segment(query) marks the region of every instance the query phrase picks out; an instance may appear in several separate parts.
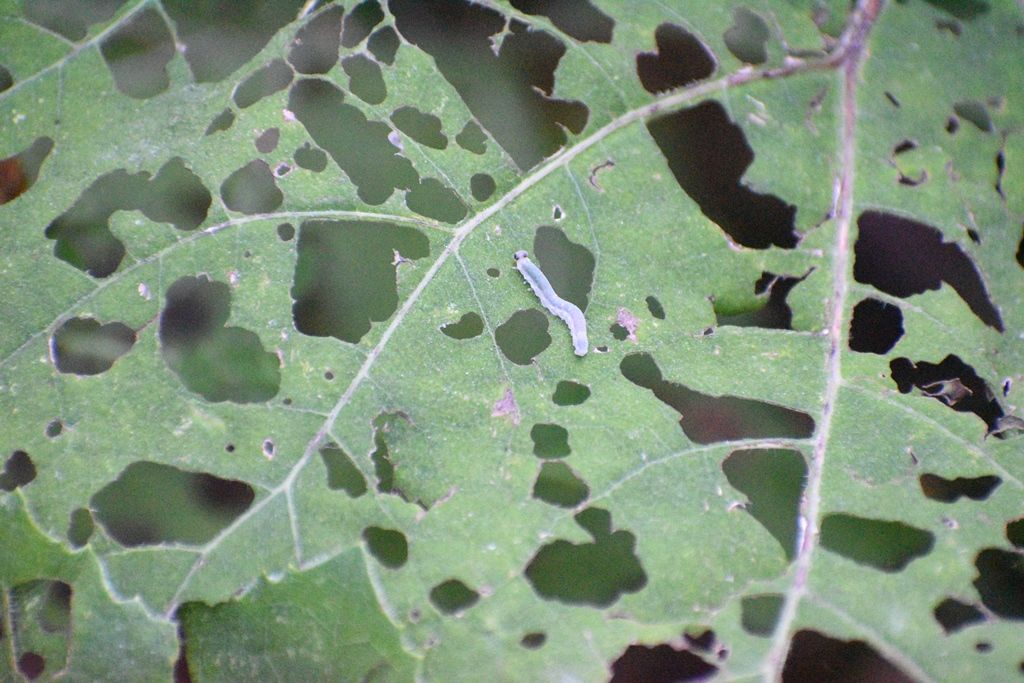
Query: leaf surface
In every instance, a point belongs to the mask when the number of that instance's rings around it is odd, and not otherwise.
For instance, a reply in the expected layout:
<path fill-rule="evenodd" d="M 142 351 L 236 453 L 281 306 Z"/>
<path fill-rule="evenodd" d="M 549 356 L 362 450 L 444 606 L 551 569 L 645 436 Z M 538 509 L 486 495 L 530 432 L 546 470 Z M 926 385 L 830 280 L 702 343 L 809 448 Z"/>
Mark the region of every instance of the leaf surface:
<path fill-rule="evenodd" d="M 1024 70 L 1024 14 L 1010 0 L 712 3 L 365 0 L 361 3 L 254 2 L 225 13 L 219 3 L 0 1 L 0 402 L 0 578 L 5 679 L 229 679 L 360 680 L 655 680 L 655 671 L 728 680 L 819 680 L 856 665 L 915 680 L 1012 679 L 1022 667 L 1024 305 Z M 547 314 L 515 267 L 514 252 L 526 249 L 560 296 L 583 307 L 592 351 L 577 358 L 563 321 Z"/>

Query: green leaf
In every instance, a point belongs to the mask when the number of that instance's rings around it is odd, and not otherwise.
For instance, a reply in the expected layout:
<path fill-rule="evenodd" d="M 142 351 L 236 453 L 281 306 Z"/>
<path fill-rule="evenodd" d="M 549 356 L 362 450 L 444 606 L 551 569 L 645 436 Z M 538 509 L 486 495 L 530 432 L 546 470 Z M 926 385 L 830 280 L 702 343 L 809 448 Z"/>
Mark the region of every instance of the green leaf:
<path fill-rule="evenodd" d="M 622 0 L 365 0 L 361 3 L 0 0 L 0 572 L 3 679 L 232 680 L 570 680 L 686 678 L 819 680 L 858 676 L 860 668 L 919 680 L 1014 679 L 1022 665 L 1024 317 L 1024 14 L 1013 0 L 626 2 Z M 525 249 L 559 296 L 584 309 L 591 352 L 577 358 L 564 322 L 546 312 L 514 265 Z"/>
<path fill-rule="evenodd" d="M 319 566 L 290 576 L 277 577 L 273 583 L 262 582 L 239 601 L 211 607 L 192 602 L 183 608 L 179 616 L 191 642 L 199 644 L 190 660 L 190 670 L 200 678 L 258 678 L 287 663 L 287 678 L 297 680 L 408 680 L 413 674 L 415 659 L 402 649 L 397 630 L 382 613 L 364 563 L 367 559 L 358 548 L 352 548 Z M 325 627 L 310 631 L 311 622 Z M 252 629 L 254 623 L 264 624 L 264 628 Z"/>

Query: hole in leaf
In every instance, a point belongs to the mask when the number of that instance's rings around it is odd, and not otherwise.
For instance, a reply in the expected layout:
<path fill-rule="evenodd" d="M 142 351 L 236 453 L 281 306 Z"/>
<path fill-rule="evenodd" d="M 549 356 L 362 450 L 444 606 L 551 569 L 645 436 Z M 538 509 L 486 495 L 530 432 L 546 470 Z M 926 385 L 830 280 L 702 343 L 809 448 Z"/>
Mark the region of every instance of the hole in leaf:
<path fill-rule="evenodd" d="M 998 476 L 990 475 L 972 478 L 965 478 L 947 479 L 931 473 L 925 473 L 920 476 L 919 481 L 922 491 L 927 498 L 946 503 L 954 503 L 963 496 L 978 501 L 987 499 L 1002 481 Z"/>
<path fill-rule="evenodd" d="M 318 173 L 326 169 L 327 165 L 327 154 L 322 150 L 312 146 L 308 142 L 296 150 L 293 156 L 296 164 L 300 167 L 307 170 Z"/>
<path fill-rule="evenodd" d="M 865 518 L 842 513 L 826 514 L 821 525 L 821 544 L 825 548 L 855 562 L 888 572 L 901 572 L 910 562 L 931 552 L 934 544 L 934 535 L 927 531 L 900 522 Z"/>
<path fill-rule="evenodd" d="M 0 94 L 13 86 L 14 80 L 10 71 L 2 65 L 0 65 Z"/>
<path fill-rule="evenodd" d="M 1024 517 L 1006 524 L 1006 536 L 1010 543 L 1019 548 L 1024 549 Z"/>
<path fill-rule="evenodd" d="M 849 347 L 852 351 L 884 355 L 890 351 L 904 334 L 902 311 L 897 306 L 872 298 L 865 298 L 854 306 L 850 329 Z"/>
<path fill-rule="evenodd" d="M 528 309 L 515 312 L 509 319 L 495 329 L 495 339 L 503 354 L 511 361 L 519 365 L 529 365 L 535 357 L 549 347 L 552 340 L 548 332 L 549 323 L 547 317 L 537 309 Z"/>
<path fill-rule="evenodd" d="M 1005 196 L 1002 184 L 1006 166 L 1006 159 L 1004 151 L 1001 149 L 997 154 L 995 159 L 997 170 L 997 179 L 994 185 L 994 188 L 1001 198 L 1005 199 Z M 980 239 L 977 232 L 969 229 L 968 234 L 976 244 L 980 243 Z"/>
<path fill-rule="evenodd" d="M 424 178 L 406 194 L 406 205 L 413 212 L 423 216 L 452 224 L 456 223 L 466 215 L 467 209 L 455 192 L 435 178 Z"/>
<path fill-rule="evenodd" d="M 544 632 L 530 632 L 523 636 L 520 642 L 521 646 L 528 649 L 537 649 L 541 647 L 546 643 L 547 637 Z"/>
<path fill-rule="evenodd" d="M 391 494 L 400 498 L 404 498 L 394 484 L 394 464 L 391 463 L 391 455 L 383 436 L 381 436 L 375 440 L 377 447 L 369 457 L 374 464 L 374 473 L 377 477 L 377 490 L 383 494 Z"/>
<path fill-rule="evenodd" d="M 356 498 L 367 492 L 367 483 L 361 472 L 351 459 L 349 455 L 335 444 L 331 443 L 320 449 L 320 454 L 323 460 L 327 473 L 327 487 L 332 490 L 344 490 L 349 497 Z"/>
<path fill-rule="evenodd" d="M 114 79 L 117 89 L 124 94 L 137 99 L 150 98 L 166 90 L 171 83 L 165 68 L 176 52 L 173 38 L 160 12 L 153 8 L 147 7 L 128 18 L 103 39 L 100 45 L 100 51 Z"/>
<path fill-rule="evenodd" d="M 716 637 L 713 630 L 708 629 L 696 635 L 692 635 L 686 631 L 683 635 L 686 642 L 691 648 L 707 652 L 710 651 L 715 642 Z"/>
<path fill-rule="evenodd" d="M 71 512 L 68 531 L 68 538 L 69 542 L 73 548 L 79 548 L 85 545 L 89 540 L 94 530 L 94 523 L 92 515 L 88 509 L 78 508 Z"/>
<path fill-rule="evenodd" d="M 716 66 L 715 60 L 709 49 L 695 36 L 678 25 L 663 22 L 655 31 L 656 53 L 639 53 L 636 62 L 637 73 L 642 85 L 648 92 L 655 93 L 666 91 L 698 81 L 713 74 Z"/>
<path fill-rule="evenodd" d="M 612 663 L 612 676 L 609 683 L 677 683 L 710 679 L 718 671 L 717 667 L 703 660 L 700 656 L 686 649 L 677 649 L 666 643 L 657 646 L 631 645 Z"/>
<path fill-rule="evenodd" d="M 591 393 L 590 389 L 585 385 L 573 381 L 563 380 L 558 382 L 554 393 L 552 399 L 555 404 L 561 406 L 578 405 L 583 403 L 590 397 Z"/>
<path fill-rule="evenodd" d="M 152 221 L 171 223 L 179 230 L 193 230 L 205 220 L 212 198 L 200 179 L 188 169 L 180 158 L 175 157 L 168 161 L 151 181 L 148 172 L 130 174 L 121 169 L 102 175 L 86 189 L 71 208 L 52 221 L 46 229 L 46 236 L 55 241 L 54 255 L 95 277 L 107 277 L 116 270 L 125 253 L 124 243 L 110 232 L 109 223 L 111 216 L 118 210 L 139 210 Z"/>
<path fill-rule="evenodd" d="M 538 265 L 548 279 L 553 289 L 560 297 L 577 305 L 584 312 L 588 305 L 588 294 L 592 286 L 595 263 L 595 259 L 591 251 L 583 245 L 571 242 L 560 228 L 549 226 L 541 226 L 536 229 L 533 243 L 534 255 Z"/>
<path fill-rule="evenodd" d="M 970 21 L 980 15 L 989 11 L 989 3 L 984 0 L 924 0 L 929 4 L 938 9 L 958 19 L 966 21 Z M 903 4 L 908 0 L 896 0 L 899 4 Z"/>
<path fill-rule="evenodd" d="M 597 192 L 602 193 L 606 190 L 601 186 L 599 175 L 603 172 L 609 171 L 615 167 L 614 159 L 608 158 L 606 160 L 591 167 L 588 177 L 588 182 Z"/>
<path fill-rule="evenodd" d="M 718 300 L 713 301 L 718 326 L 727 325 L 742 327 L 759 327 L 769 329 L 792 329 L 792 312 L 786 300 L 790 291 L 807 277 L 783 276 L 764 271 L 754 286 L 755 294 L 764 301 L 754 310 L 734 310 Z"/>
<path fill-rule="evenodd" d="M 400 412 L 385 412 L 377 415 L 373 420 L 374 438 L 374 449 L 370 457 L 374 465 L 378 492 L 395 495 L 407 501 L 406 495 L 398 487 L 395 480 L 396 466 L 392 461 L 391 449 L 386 438 L 390 432 L 392 440 L 397 441 L 400 435 L 400 430 L 409 424 L 408 416 Z M 417 501 L 424 508 L 423 502 Z"/>
<path fill-rule="evenodd" d="M 447 138 L 443 132 L 442 124 L 439 118 L 431 114 L 424 113 L 411 106 L 404 106 L 393 111 L 390 118 L 393 124 L 404 133 L 417 142 L 431 148 L 442 150 L 447 147 Z"/>
<path fill-rule="evenodd" d="M 469 120 L 460 132 L 456 137 L 456 143 L 461 147 L 475 154 L 481 155 L 486 152 L 486 144 L 487 138 L 480 126 L 475 121 Z"/>
<path fill-rule="evenodd" d="M 147 217 L 157 222 L 172 223 L 177 230 L 188 231 L 195 229 L 204 221 L 212 201 L 210 193 L 195 174 L 186 167 L 182 159 L 175 157 L 163 165 L 148 186 L 148 192 L 139 208 Z"/>
<path fill-rule="evenodd" d="M 443 325 L 439 330 L 447 336 L 456 339 L 461 340 L 473 338 L 479 335 L 483 332 L 484 327 L 482 318 L 477 314 L 473 312 L 465 313 L 457 322 Z"/>
<path fill-rule="evenodd" d="M 927 170 L 922 170 L 917 178 L 913 178 L 905 175 L 901 172 L 898 178 L 898 183 L 902 185 L 913 187 L 920 185 L 928 180 L 928 175 Z"/>
<path fill-rule="evenodd" d="M 418 181 L 418 175 L 409 160 L 395 153 L 395 148 L 388 139 L 391 129 L 385 122 L 369 121 L 358 108 L 344 103 L 344 93 L 331 83 L 320 79 L 302 79 L 291 87 L 288 107 L 305 127 L 314 141 L 332 157 L 336 163 L 358 187 L 358 197 L 370 205 L 379 205 L 388 199 L 395 189 L 411 189 Z"/>
<path fill-rule="evenodd" d="M 211 121 L 204 134 L 208 136 L 218 132 L 226 131 L 232 126 L 235 119 L 235 114 L 230 108 L 226 108 Z"/>
<path fill-rule="evenodd" d="M 442 612 L 448 614 L 460 613 L 473 606 L 479 600 L 479 593 L 471 589 L 462 582 L 456 579 L 450 579 L 433 587 L 430 593 L 430 601 Z"/>
<path fill-rule="evenodd" d="M 999 314 L 989 298 L 982 280 L 972 260 L 957 244 L 945 242 L 940 231 L 928 225 L 890 214 L 874 211 L 865 211 L 858 219 L 859 234 L 855 246 L 854 278 L 859 282 L 871 285 L 886 293 L 902 298 L 938 289 L 944 281 L 953 288 L 981 321 L 1001 332 L 1003 325 Z"/>
<path fill-rule="evenodd" d="M 525 14 L 546 16 L 558 29 L 575 39 L 582 42 L 611 43 L 614 21 L 594 6 L 590 0 L 511 0 L 512 6 Z"/>
<path fill-rule="evenodd" d="M 495 180 L 489 175 L 485 173 L 478 173 L 473 175 L 470 182 L 471 192 L 475 200 L 481 202 L 490 198 L 493 194 L 496 188 Z"/>
<path fill-rule="evenodd" d="M 768 637 L 773 634 L 783 605 L 783 596 L 776 594 L 765 594 L 744 597 L 741 601 L 741 625 L 745 631 L 755 636 Z"/>
<path fill-rule="evenodd" d="M 537 423 L 531 429 L 530 436 L 534 443 L 533 452 L 537 457 L 544 459 L 552 459 L 566 457 L 572 452 L 568 442 L 569 435 L 567 430 L 559 425 L 555 424 Z"/>
<path fill-rule="evenodd" d="M 48 438 L 55 438 L 63 432 L 63 423 L 60 419 L 56 419 L 49 422 L 45 430 L 45 433 Z"/>
<path fill-rule="evenodd" d="M 378 64 L 366 55 L 360 53 L 342 59 L 342 66 L 349 79 L 349 90 L 360 99 L 370 104 L 380 104 L 387 98 L 387 92 L 382 73 Z"/>
<path fill-rule="evenodd" d="M 0 205 L 6 204 L 30 189 L 37 179 L 39 171 L 43 163 L 53 148 L 54 142 L 50 137 L 38 137 L 29 147 L 10 157 L 0 160 Z"/>
<path fill-rule="evenodd" d="M 913 361 L 903 356 L 890 361 L 891 378 L 901 393 L 908 394 L 914 387 L 927 396 L 932 397 L 958 412 L 970 412 L 982 419 L 991 431 L 995 429 L 1004 412 L 987 383 L 978 376 L 972 367 L 964 363 L 956 355 L 948 355 L 938 364 L 922 361 Z M 996 433 L 997 439 L 1003 435 Z"/>
<path fill-rule="evenodd" d="M 953 598 L 946 598 L 935 607 L 933 611 L 934 617 L 939 623 L 947 635 L 960 630 L 974 623 L 985 621 L 985 616 L 983 612 L 973 605 L 962 602 Z"/>
<path fill-rule="evenodd" d="M 565 45 L 549 33 L 534 30 L 515 18 L 510 21 L 495 9 L 465 0 L 453 0 L 444 4 L 424 3 L 417 0 L 391 0 L 388 6 L 395 19 L 396 27 L 406 40 L 433 57 L 439 71 L 460 95 L 473 115 L 508 153 L 520 169 L 528 169 L 566 144 L 568 130 L 577 135 L 584 129 L 589 113 L 583 102 L 559 100 L 553 97 L 555 70 L 566 50 Z"/>
<path fill-rule="evenodd" d="M 220 191 L 225 204 L 229 209 L 249 215 L 272 212 L 280 206 L 283 201 L 283 193 L 278 189 L 272 172 L 265 161 L 257 159 L 238 169 L 229 176 L 221 186 Z"/>
<path fill-rule="evenodd" d="M 27 452 L 19 449 L 14 451 L 5 462 L 3 471 L 0 475 L 0 490 L 11 492 L 16 488 L 25 486 L 36 478 L 37 474 L 36 468 L 31 458 Z"/>
<path fill-rule="evenodd" d="M 30 680 L 34 680 L 40 676 L 45 670 L 45 661 L 44 657 L 37 653 L 30 651 L 26 651 L 18 658 L 17 667 L 20 673 Z"/>
<path fill-rule="evenodd" d="M 405 535 L 398 531 L 371 526 L 363 530 L 363 537 L 371 554 L 383 565 L 392 569 L 396 569 L 404 565 L 408 558 L 408 543 Z"/>
<path fill-rule="evenodd" d="M 536 498 L 552 505 L 568 508 L 573 508 L 586 500 L 589 495 L 589 488 L 584 481 L 577 477 L 567 465 L 561 462 L 544 462 L 534 484 L 532 495 Z"/>
<path fill-rule="evenodd" d="M 48 633 L 56 633 L 65 632 L 70 625 L 72 592 L 71 586 L 63 581 L 44 581 L 45 588 L 42 598 L 37 607 L 37 617 L 40 627 Z"/>
<path fill-rule="evenodd" d="M 173 667 L 172 674 L 174 683 L 192 683 L 190 674 L 185 641 L 185 627 L 180 621 L 178 624 L 178 654 Z M 180 611 L 176 613 L 175 618 L 178 619 L 184 612 Z"/>
<path fill-rule="evenodd" d="M 276 448 L 275 444 L 272 440 L 268 439 L 264 441 L 262 447 L 263 454 L 268 458 L 272 458 L 276 453 Z"/>
<path fill-rule="evenodd" d="M 34 23 L 49 29 L 75 42 L 82 40 L 91 25 L 109 20 L 123 4 L 125 0 L 100 0 L 84 3 L 79 0 L 26 0 L 22 5 L 26 19 Z"/>
<path fill-rule="evenodd" d="M 794 226 L 796 208 L 773 195 L 755 192 L 741 182 L 741 178 L 755 157 L 740 127 L 730 121 L 721 103 L 710 101 L 648 121 L 647 127 L 668 163 L 679 185 L 699 206 L 704 215 L 721 228 L 737 243 L 750 248 L 763 249 L 773 245 L 791 249 L 799 242 Z"/>
<path fill-rule="evenodd" d="M 792 450 L 751 450 L 733 451 L 722 463 L 722 469 L 730 485 L 747 496 L 749 501 L 744 509 L 768 531 L 779 543 L 789 561 L 794 559 L 796 552 L 799 507 L 807 474 L 807 466 L 800 452 Z"/>
<path fill-rule="evenodd" d="M 281 241 L 291 241 L 295 235 L 295 229 L 293 225 L 289 223 L 278 224 L 277 231 L 278 236 Z"/>
<path fill-rule="evenodd" d="M 274 150 L 278 144 L 280 136 L 279 128 L 273 127 L 262 132 L 255 140 L 255 148 L 261 153 L 268 154 Z"/>
<path fill-rule="evenodd" d="M 986 132 L 992 132 L 994 127 L 987 109 L 983 103 L 973 100 L 966 100 L 955 103 L 954 107 L 954 111 L 960 118 L 968 121 L 981 131 Z"/>
<path fill-rule="evenodd" d="M 230 313 L 230 291 L 227 284 L 213 281 L 204 275 L 197 277 L 181 277 L 167 290 L 165 306 L 161 314 L 159 336 L 164 360 L 188 389 L 213 402 L 229 400 L 238 403 L 265 402 L 277 393 L 280 382 L 279 360 L 274 353 L 264 351 L 258 335 L 241 327 L 225 327 Z"/>
<path fill-rule="evenodd" d="M 420 259 L 429 255 L 429 241 L 421 232 L 409 226 L 359 221 L 307 221 L 300 226 L 295 276 L 291 294 L 294 301 L 293 315 L 297 331 L 313 336 L 332 336 L 342 341 L 357 344 L 370 329 L 371 323 L 387 320 L 398 306 L 397 274 L 394 255 L 396 251 L 405 259 Z"/>
<path fill-rule="evenodd" d="M 288 60 L 297 72 L 308 75 L 317 74 L 326 74 L 337 63 L 343 12 L 343 6 L 333 6 L 325 9 L 313 17 L 297 31 L 288 56 Z"/>
<path fill-rule="evenodd" d="M 724 33 L 723 37 L 727 48 L 740 61 L 750 64 L 761 64 L 767 61 L 766 43 L 770 37 L 769 27 L 761 16 L 743 6 L 733 9 L 733 25 Z"/>
<path fill-rule="evenodd" d="M 234 92 L 233 97 L 235 104 L 240 108 L 245 109 L 265 98 L 283 90 L 292 82 L 293 72 L 286 62 L 280 59 L 275 59 L 255 71 L 238 84 Z"/>
<path fill-rule="evenodd" d="M 609 330 L 615 340 L 622 341 L 626 340 L 629 335 L 628 330 L 624 327 L 617 323 L 613 323 L 609 328 Z"/>
<path fill-rule="evenodd" d="M 782 674 L 782 681 L 796 683 L 806 681 L 828 681 L 832 683 L 852 683 L 866 681 L 883 681 L 887 683 L 914 683 L 914 679 L 903 673 L 864 641 L 857 640 L 845 641 L 830 637 L 817 631 L 804 629 L 797 632 L 792 638 Z"/>
<path fill-rule="evenodd" d="M 754 438 L 809 438 L 814 431 L 814 419 L 805 413 L 762 401 L 731 396 L 711 396 L 689 389 L 684 385 L 664 380 L 656 363 L 650 355 L 641 353 L 627 355 L 619 365 L 624 377 L 635 384 L 651 390 L 656 397 L 680 413 L 680 425 L 687 437 L 696 443 L 703 444 Z"/>
<path fill-rule="evenodd" d="M 899 155 L 917 148 L 919 146 L 913 141 L 908 139 L 904 139 L 893 148 L 893 155 Z"/>
<path fill-rule="evenodd" d="M 371 35 L 367 45 L 368 49 L 379 62 L 389 65 L 393 64 L 397 51 L 401 44 L 398 35 L 391 26 L 385 26 Z"/>
<path fill-rule="evenodd" d="M 91 498 L 91 506 L 98 520 L 114 540 L 125 546 L 152 545 L 166 543 L 203 544 L 210 540 L 250 507 L 255 497 L 254 489 L 245 482 L 220 478 L 206 473 L 185 471 L 166 465 L 150 462 L 135 462 L 122 471 L 117 479 L 103 487 Z"/>
<path fill-rule="evenodd" d="M 207 83 L 219 81 L 247 63 L 260 52 L 277 32 L 296 18 L 305 0 L 251 0 L 241 3 L 232 3 L 228 12 L 220 2 L 195 3 L 191 0 L 165 0 L 161 5 L 174 22 L 178 41 L 184 44 L 183 54 L 196 82 Z"/>
<path fill-rule="evenodd" d="M 570 604 L 585 604 L 597 607 L 605 607 L 615 602 L 622 594 L 636 592 L 646 586 L 647 578 L 635 551 L 636 536 L 622 529 L 612 532 L 611 516 L 605 509 L 589 508 L 573 516 L 576 522 L 592 536 L 595 542 L 576 544 L 560 539 L 541 547 L 526 567 L 525 574 L 535 591 L 543 598 Z"/>
<path fill-rule="evenodd" d="M 645 300 L 649 311 L 652 316 L 658 319 L 664 320 L 666 316 L 664 309 L 658 299 L 653 296 L 648 296 Z"/>
<path fill-rule="evenodd" d="M 346 48 L 352 48 L 358 45 L 370 34 L 374 27 L 384 19 L 384 14 L 377 0 L 365 0 L 353 8 L 345 18 L 342 34 L 342 46 Z"/>
<path fill-rule="evenodd" d="M 136 332 L 119 321 L 103 324 L 93 318 L 72 318 L 64 323 L 55 333 L 51 341 L 51 348 L 57 369 L 61 372 L 82 375 L 94 375 L 102 373 L 110 369 L 116 360 L 128 352 L 136 341 Z"/>
<path fill-rule="evenodd" d="M 1008 551 L 996 548 L 986 548 L 975 557 L 975 566 L 978 571 L 978 576 L 973 583 L 984 605 L 992 612 L 1005 619 L 1024 620 L 1024 556 L 1020 552 Z"/>

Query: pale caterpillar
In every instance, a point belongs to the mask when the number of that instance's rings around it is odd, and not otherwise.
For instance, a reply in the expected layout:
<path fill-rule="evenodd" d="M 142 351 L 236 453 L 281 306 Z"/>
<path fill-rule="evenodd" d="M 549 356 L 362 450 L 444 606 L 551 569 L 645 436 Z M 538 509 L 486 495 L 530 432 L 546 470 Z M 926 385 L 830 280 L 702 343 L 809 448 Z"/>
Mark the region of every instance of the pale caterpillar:
<path fill-rule="evenodd" d="M 550 284 L 547 278 L 539 268 L 531 262 L 525 249 L 514 253 L 517 268 L 545 308 L 551 313 L 563 320 L 567 325 L 571 334 L 575 355 L 580 356 L 585 356 L 588 350 L 588 341 L 586 327 L 586 321 L 582 312 L 576 305 L 559 297 Z"/>

